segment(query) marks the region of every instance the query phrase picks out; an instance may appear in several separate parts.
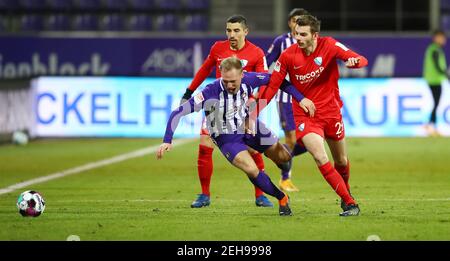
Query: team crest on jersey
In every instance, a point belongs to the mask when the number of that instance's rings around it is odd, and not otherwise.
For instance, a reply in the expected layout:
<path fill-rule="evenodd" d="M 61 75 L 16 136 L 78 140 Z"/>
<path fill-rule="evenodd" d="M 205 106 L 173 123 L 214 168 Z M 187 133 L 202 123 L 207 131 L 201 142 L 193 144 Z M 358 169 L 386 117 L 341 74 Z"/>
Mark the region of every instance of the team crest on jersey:
<path fill-rule="evenodd" d="M 305 123 L 301 123 L 298 128 L 300 131 L 304 131 L 305 127 Z"/>
<path fill-rule="evenodd" d="M 323 65 L 322 64 L 322 57 L 316 57 L 314 60 L 315 63 L 319 66 Z"/>
<path fill-rule="evenodd" d="M 203 100 L 204 102 L 204 97 L 202 93 L 201 92 L 199 93 L 195 96 L 194 97 L 194 101 L 196 104 L 200 104 Z"/>
<path fill-rule="evenodd" d="M 243 68 L 248 64 L 248 61 L 244 59 L 242 59 L 240 60 Z"/>
<path fill-rule="evenodd" d="M 280 72 L 281 67 L 281 63 L 277 60 L 277 61 L 274 67 L 274 71 Z"/>

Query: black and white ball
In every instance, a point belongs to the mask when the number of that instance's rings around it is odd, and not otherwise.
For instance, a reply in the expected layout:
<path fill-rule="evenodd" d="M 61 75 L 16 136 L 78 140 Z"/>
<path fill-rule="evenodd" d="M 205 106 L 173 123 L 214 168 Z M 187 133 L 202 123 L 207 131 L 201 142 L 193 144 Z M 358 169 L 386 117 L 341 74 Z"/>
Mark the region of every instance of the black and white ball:
<path fill-rule="evenodd" d="M 30 217 L 36 217 L 40 215 L 44 212 L 45 206 L 45 202 L 43 197 L 38 192 L 29 190 L 31 191 L 26 191 L 20 194 L 17 201 L 17 206 L 20 214 L 25 217 L 27 216 Z"/>

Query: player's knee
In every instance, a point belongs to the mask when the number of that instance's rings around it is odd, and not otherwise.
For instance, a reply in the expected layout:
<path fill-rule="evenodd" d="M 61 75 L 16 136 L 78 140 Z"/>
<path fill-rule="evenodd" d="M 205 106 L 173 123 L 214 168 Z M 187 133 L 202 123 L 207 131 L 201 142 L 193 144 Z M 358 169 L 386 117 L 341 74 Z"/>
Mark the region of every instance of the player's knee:
<path fill-rule="evenodd" d="M 335 164 L 339 166 L 346 166 L 347 164 L 347 157 L 345 156 L 341 156 L 337 159 L 335 159 Z"/>
<path fill-rule="evenodd" d="M 325 154 L 321 153 L 315 153 L 317 154 L 313 154 L 314 159 L 318 165 L 322 165 L 328 162 L 329 161 L 327 156 L 325 152 Z"/>
<path fill-rule="evenodd" d="M 283 150 L 280 154 L 280 161 L 283 162 L 287 162 L 291 160 L 292 158 L 291 154 L 286 150 Z"/>

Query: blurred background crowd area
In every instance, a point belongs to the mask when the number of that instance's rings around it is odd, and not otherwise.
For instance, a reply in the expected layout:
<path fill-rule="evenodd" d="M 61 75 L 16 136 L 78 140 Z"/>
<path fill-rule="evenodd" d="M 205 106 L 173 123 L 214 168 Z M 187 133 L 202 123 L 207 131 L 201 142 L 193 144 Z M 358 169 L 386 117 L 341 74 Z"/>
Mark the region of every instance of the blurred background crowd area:
<path fill-rule="evenodd" d="M 313 0 L 247 0 L 243 1 L 235 0 L 0 0 L 0 32 L 5 33 L 37 32 L 48 31 L 88 31 L 95 32 L 102 31 L 163 32 L 193 32 L 216 33 L 222 32 L 225 19 L 232 14 L 240 13 L 245 15 L 248 19 L 251 30 L 257 33 L 280 33 L 286 30 L 286 15 L 292 8 L 301 7 L 306 9 L 321 19 L 323 23 L 323 29 L 327 31 L 346 32 L 370 32 L 374 31 L 401 32 L 419 32 L 428 31 L 438 28 L 450 29 L 450 0 Z"/>

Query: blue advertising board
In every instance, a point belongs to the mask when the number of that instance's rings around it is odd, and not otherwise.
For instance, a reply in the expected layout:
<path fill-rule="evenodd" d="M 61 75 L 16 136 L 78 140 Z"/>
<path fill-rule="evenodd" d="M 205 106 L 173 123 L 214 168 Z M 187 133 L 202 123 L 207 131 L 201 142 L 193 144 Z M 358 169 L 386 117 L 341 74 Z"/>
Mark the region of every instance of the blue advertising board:
<path fill-rule="evenodd" d="M 51 136 L 72 137 L 82 136 L 97 137 L 163 137 L 170 112 L 178 106 L 180 98 L 191 79 L 187 78 L 120 77 L 41 77 L 33 80 L 34 106 L 35 120 L 32 131 L 33 136 L 47 137 Z M 433 103 L 432 97 L 427 85 L 421 78 L 405 78 L 401 79 L 340 79 L 340 90 L 344 105 L 342 111 L 344 119 L 345 131 L 348 136 L 422 136 L 426 135 L 423 125 L 428 122 Z M 447 82 L 443 87 L 441 102 L 437 111 L 438 130 L 445 135 L 450 135 L 450 87 Z M 183 118 L 175 136 L 180 137 L 193 137 L 198 136 L 202 120 L 202 113 L 194 113 Z M 271 102 L 260 117 L 272 130 L 282 136 L 275 102 Z M 203 86 L 213 80 L 209 78 Z"/>

